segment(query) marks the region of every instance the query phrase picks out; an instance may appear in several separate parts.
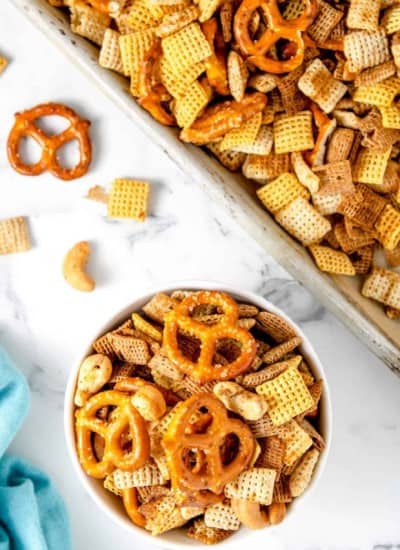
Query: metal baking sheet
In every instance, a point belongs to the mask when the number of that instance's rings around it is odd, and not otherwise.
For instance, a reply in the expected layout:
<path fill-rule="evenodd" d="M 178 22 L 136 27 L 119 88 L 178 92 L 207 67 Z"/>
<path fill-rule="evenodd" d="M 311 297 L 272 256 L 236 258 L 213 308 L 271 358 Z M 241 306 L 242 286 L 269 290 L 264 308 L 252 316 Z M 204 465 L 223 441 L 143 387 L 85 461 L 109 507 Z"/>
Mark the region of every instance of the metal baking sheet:
<path fill-rule="evenodd" d="M 53 42 L 76 65 L 89 77 L 96 82 L 97 86 L 138 126 L 187 174 L 201 185 L 212 200 L 216 201 L 270 254 L 297 279 L 310 289 L 327 308 L 331 311 L 380 358 L 395 372 L 400 375 L 400 323 L 388 319 L 380 305 L 362 297 L 360 293 L 360 279 L 340 276 L 327 276 L 317 269 L 308 254 L 300 245 L 284 232 L 260 205 L 255 195 L 253 184 L 240 175 L 231 173 L 199 148 L 181 143 L 177 138 L 176 130 L 161 126 L 136 104 L 129 92 L 127 80 L 114 73 L 101 68 L 97 62 L 98 50 L 87 41 L 70 32 L 68 21 L 62 11 L 49 5 L 46 0 L 8 0 Z"/>

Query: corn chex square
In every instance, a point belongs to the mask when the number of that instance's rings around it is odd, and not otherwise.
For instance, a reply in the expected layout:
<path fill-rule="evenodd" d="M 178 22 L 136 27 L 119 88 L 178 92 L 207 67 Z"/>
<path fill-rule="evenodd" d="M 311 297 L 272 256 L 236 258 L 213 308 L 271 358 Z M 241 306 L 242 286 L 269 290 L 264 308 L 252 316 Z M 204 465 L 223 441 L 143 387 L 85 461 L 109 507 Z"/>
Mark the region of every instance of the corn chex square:
<path fill-rule="evenodd" d="M 400 274 L 393 271 L 381 268 L 375 267 L 372 271 L 370 275 L 366 278 L 361 292 L 363 296 L 376 300 L 396 309 L 400 309 Z"/>
<path fill-rule="evenodd" d="M 29 228 L 27 223 L 26 218 L 20 216 L 12 218 L 0 220 L 0 255 L 8 254 L 27 251 L 31 248 L 31 241 L 29 232 Z"/>
<path fill-rule="evenodd" d="M 387 107 L 391 106 L 395 98 L 400 92 L 400 79 L 396 77 L 392 77 L 373 85 L 358 86 L 353 95 L 353 99 L 358 102 L 381 107 Z"/>
<path fill-rule="evenodd" d="M 240 521 L 230 505 L 222 503 L 207 507 L 204 516 L 204 520 L 207 527 L 211 527 L 219 529 L 234 531 L 240 529 Z"/>
<path fill-rule="evenodd" d="M 317 58 L 309 65 L 304 73 L 300 78 L 298 82 L 298 86 L 302 93 L 313 100 L 324 112 L 328 113 L 332 112 L 339 101 L 347 92 L 347 87 L 341 82 L 333 77 L 330 72 L 321 60 Z"/>
<path fill-rule="evenodd" d="M 283 461 L 286 466 L 291 466 L 313 445 L 313 441 L 309 434 L 294 420 L 292 420 L 284 425 L 284 429 L 280 435 L 280 437 L 286 444 L 284 457 Z"/>
<path fill-rule="evenodd" d="M 381 5 L 380 0 L 353 0 L 351 1 L 346 21 L 348 28 L 352 29 L 372 31 L 376 30 L 378 28 Z"/>
<path fill-rule="evenodd" d="M 357 157 L 353 172 L 353 178 L 356 182 L 368 184 L 382 184 L 383 182 L 388 161 L 390 157 L 391 149 L 388 149 L 386 152 L 380 153 L 367 148 L 362 148 Z"/>
<path fill-rule="evenodd" d="M 312 39 L 318 43 L 327 40 L 331 33 L 343 18 L 343 12 L 336 9 L 328 3 L 321 0 L 318 6 L 319 10 L 317 16 L 309 27 L 308 32 Z M 301 1 L 300 3 L 303 7 L 302 11 L 298 15 L 304 11 L 304 5 Z"/>
<path fill-rule="evenodd" d="M 278 426 L 283 424 L 312 407 L 314 403 L 313 399 L 298 369 L 294 367 L 290 367 L 275 378 L 256 387 L 256 391 L 259 395 L 263 395 L 267 402 L 269 407 L 268 412 L 273 423 Z"/>
<path fill-rule="evenodd" d="M 121 73 L 125 72 L 124 71 L 119 43 L 120 33 L 112 29 L 108 28 L 105 32 L 99 56 L 99 64 L 103 67 Z"/>
<path fill-rule="evenodd" d="M 204 72 L 205 66 L 203 62 L 196 63 L 181 72 L 177 72 L 177 68 L 163 56 L 160 61 L 160 78 L 162 83 L 168 91 L 174 98 L 178 98 L 186 94 L 191 84 L 197 80 L 200 75 Z"/>
<path fill-rule="evenodd" d="M 275 217 L 277 222 L 285 228 L 290 234 L 296 238 L 305 246 L 317 243 L 331 230 L 331 223 L 316 210 L 304 197 L 299 197 L 275 214 Z"/>
<path fill-rule="evenodd" d="M 148 462 L 147 464 L 133 471 L 125 471 L 118 469 L 114 470 L 113 475 L 113 479 L 116 489 L 126 489 L 134 487 L 143 487 L 163 485 L 166 481 L 157 466 Z"/>
<path fill-rule="evenodd" d="M 400 31 L 400 6 L 396 5 L 390 8 L 385 11 L 381 21 L 381 24 L 385 30 L 387 34 L 392 34 L 396 32 Z"/>
<path fill-rule="evenodd" d="M 294 498 L 300 496 L 310 484 L 315 467 L 318 461 L 320 453 L 317 449 L 313 448 L 306 452 L 300 463 L 296 467 L 290 477 L 289 484 L 291 494 Z"/>
<path fill-rule="evenodd" d="M 147 29 L 120 36 L 119 40 L 124 76 L 131 76 L 131 91 L 135 96 L 139 96 L 138 85 L 140 64 L 143 60 L 146 53 L 151 47 L 155 39 L 155 35 L 153 29 Z"/>
<path fill-rule="evenodd" d="M 394 208 L 392 205 L 388 204 L 383 210 L 375 224 L 375 228 L 378 234 L 378 239 L 386 250 L 394 250 L 400 242 L 400 211 Z"/>
<path fill-rule="evenodd" d="M 145 0 L 135 0 L 126 17 L 126 22 L 132 31 L 140 31 L 149 28 L 155 27 L 163 16 L 162 10 L 157 10 L 151 9 L 147 1 Z"/>
<path fill-rule="evenodd" d="M 209 102 L 209 97 L 203 86 L 198 81 L 194 81 L 189 87 L 186 93 L 182 96 L 177 98 L 175 103 L 174 112 L 178 125 L 182 128 L 190 127 Z"/>
<path fill-rule="evenodd" d="M 225 496 L 228 498 L 234 498 L 247 500 L 265 505 L 271 504 L 273 496 L 273 490 L 276 477 L 276 471 L 268 468 L 252 468 L 243 472 L 234 480 L 226 484 L 225 489 Z"/>
<path fill-rule="evenodd" d="M 246 154 L 235 151 L 229 150 L 221 150 L 220 146 L 220 142 L 215 143 L 210 143 L 207 147 L 218 159 L 221 164 L 231 171 L 235 172 L 240 169 L 244 162 L 246 158 Z"/>
<path fill-rule="evenodd" d="M 336 250 L 328 246 L 310 245 L 309 249 L 314 258 L 315 262 L 320 270 L 331 273 L 353 276 L 357 273 L 349 257 L 344 252 Z"/>
<path fill-rule="evenodd" d="M 249 154 L 244 162 L 242 170 L 244 175 L 248 178 L 256 181 L 260 183 L 265 183 L 274 179 L 279 176 L 283 172 L 288 172 L 290 169 L 290 158 L 287 153 L 278 155 L 272 152 L 267 155 L 263 155 Z"/>
<path fill-rule="evenodd" d="M 344 53 L 347 60 L 346 64 L 348 71 L 357 73 L 365 69 L 385 62 L 390 59 L 389 45 L 387 36 L 383 28 L 378 30 L 370 31 L 363 30 L 347 33 L 344 38 Z"/>
<path fill-rule="evenodd" d="M 212 54 L 211 48 L 202 31 L 198 23 L 191 23 L 191 24 L 174 34 L 163 39 L 162 42 L 162 48 L 166 59 L 172 66 L 176 67 L 176 71 L 183 72 L 193 65 L 203 61 Z"/>
<path fill-rule="evenodd" d="M 275 154 L 288 153 L 313 149 L 314 145 L 314 141 L 312 127 L 312 115 L 311 111 L 302 111 L 293 115 L 283 115 L 275 119 L 273 127 L 275 150 Z"/>
<path fill-rule="evenodd" d="M 115 179 L 111 188 L 108 205 L 108 217 L 123 218 L 129 218 L 142 222 L 146 219 L 147 213 L 148 200 L 150 191 L 150 185 L 149 183 L 128 179 Z"/>
<path fill-rule="evenodd" d="M 83 4 L 73 4 L 70 9 L 71 13 L 71 31 L 88 39 L 96 44 L 101 45 L 103 40 L 106 29 L 109 27 L 111 20 L 109 16 L 99 12 L 93 8 L 82 3 Z"/>
<path fill-rule="evenodd" d="M 382 106 L 379 108 L 381 113 L 382 119 L 382 126 L 385 128 L 396 129 L 400 129 L 400 109 L 395 105 L 391 105 L 384 107 Z"/>
<path fill-rule="evenodd" d="M 224 137 L 220 143 L 220 148 L 222 151 L 235 149 L 233 150 L 240 152 L 242 147 L 250 146 L 255 142 L 262 123 L 262 113 L 258 113 L 245 122 L 239 127 L 228 132 Z"/>
<path fill-rule="evenodd" d="M 303 197 L 306 201 L 311 197 L 308 191 L 297 179 L 292 173 L 284 173 L 276 179 L 257 190 L 257 195 L 266 208 L 274 214 L 289 204 L 298 197 Z"/>
<path fill-rule="evenodd" d="M 247 144 L 243 143 L 232 148 L 232 151 L 235 151 L 239 153 L 243 153 L 254 154 L 262 156 L 268 155 L 271 151 L 273 146 L 273 137 L 272 126 L 262 125 L 261 126 L 253 143 L 251 144 Z"/>

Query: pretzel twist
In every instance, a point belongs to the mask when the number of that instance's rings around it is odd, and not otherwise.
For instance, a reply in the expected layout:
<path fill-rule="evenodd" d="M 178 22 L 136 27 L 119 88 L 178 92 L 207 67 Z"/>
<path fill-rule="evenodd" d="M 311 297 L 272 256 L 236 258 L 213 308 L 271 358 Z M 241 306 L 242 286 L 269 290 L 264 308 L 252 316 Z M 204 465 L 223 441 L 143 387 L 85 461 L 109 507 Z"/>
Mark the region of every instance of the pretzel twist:
<path fill-rule="evenodd" d="M 236 40 L 242 53 L 248 56 L 248 61 L 263 71 L 277 74 L 289 72 L 295 69 L 303 62 L 305 45 L 302 34 L 309 26 L 317 14 L 318 8 L 316 0 L 306 0 L 304 12 L 294 20 L 285 20 L 280 13 L 277 0 L 243 0 L 240 5 L 235 15 L 234 24 L 234 32 Z M 268 23 L 268 27 L 259 39 L 255 41 L 250 37 L 249 24 L 254 13 L 258 8 L 262 9 Z M 290 59 L 275 59 L 267 55 L 275 44 L 282 39 L 286 40 L 293 46 L 286 52 L 291 54 Z"/>
<path fill-rule="evenodd" d="M 7 148 L 9 161 L 12 167 L 18 172 L 24 175 L 33 176 L 39 175 L 47 170 L 57 177 L 63 180 L 71 180 L 81 177 L 87 172 L 91 159 L 91 144 L 88 131 L 91 122 L 82 119 L 70 108 L 61 104 L 53 103 L 46 103 L 16 114 L 14 125 L 9 135 Z M 20 140 L 25 137 L 31 137 L 42 147 L 41 159 L 35 164 L 31 165 L 24 164 L 20 157 L 19 148 Z M 49 136 L 41 129 L 35 125 L 35 121 L 41 117 L 57 115 L 66 118 L 70 123 L 69 127 L 57 135 Z M 68 142 L 78 140 L 80 151 L 80 159 L 78 164 L 71 169 L 62 167 L 59 163 L 57 156 L 58 150 Z"/>
<path fill-rule="evenodd" d="M 85 472 L 92 477 L 102 479 L 116 468 L 131 471 L 144 465 L 150 454 L 150 445 L 148 433 L 143 419 L 131 403 L 130 397 L 121 392 L 111 390 L 99 393 L 90 398 L 84 406 L 76 412 L 76 424 L 77 448 L 80 461 Z M 104 440 L 105 444 L 103 457 L 99 461 L 95 454 L 92 443 L 92 434 L 99 434 Z M 116 407 L 113 412 L 112 419 L 108 420 L 97 418 L 97 412 L 104 407 Z M 132 449 L 128 452 L 122 447 L 121 436 L 129 431 L 132 442 Z"/>
<path fill-rule="evenodd" d="M 171 126 L 175 124 L 174 117 L 161 105 L 167 92 L 164 86 L 160 83 L 154 84 L 155 79 L 154 76 L 156 65 L 162 54 L 161 41 L 157 40 L 146 53 L 140 65 L 139 76 L 139 88 L 141 97 L 138 99 L 138 103 L 154 117 L 158 121 L 162 124 L 167 126 Z"/>
<path fill-rule="evenodd" d="M 221 34 L 218 29 L 218 23 L 215 18 L 211 18 L 202 24 L 202 30 L 212 50 L 212 55 L 205 60 L 207 79 L 211 86 L 221 95 L 229 95 L 230 91 L 229 91 L 227 71 L 225 55 L 225 44 Z"/>
<path fill-rule="evenodd" d="M 241 473 L 248 465 L 253 455 L 255 444 L 254 438 L 248 426 L 238 419 L 228 418 L 226 408 L 216 397 L 209 393 L 201 393 L 193 396 L 185 401 L 177 413 L 173 418 L 163 439 L 163 444 L 165 449 L 173 487 L 183 492 L 190 493 L 194 492 L 198 496 L 201 491 L 206 492 L 211 491 L 213 495 L 222 493 L 224 485 Z M 221 455 L 221 449 L 226 437 L 233 433 L 238 439 L 238 446 L 236 456 L 225 465 Z M 212 419 L 201 433 L 194 429 L 190 419 L 204 407 Z M 188 452 L 195 453 L 196 459 L 194 466 L 188 463 L 187 456 Z"/>
<path fill-rule="evenodd" d="M 193 143 L 199 145 L 204 145 L 213 141 L 217 141 L 229 131 L 238 128 L 248 120 L 263 110 L 267 103 L 267 95 L 259 92 L 253 92 L 245 95 L 242 101 L 229 100 L 212 106 L 205 109 L 204 113 L 188 128 L 182 130 L 180 137 L 183 141 Z"/>
<path fill-rule="evenodd" d="M 174 310 L 168 313 L 165 318 L 164 339 L 163 343 L 168 357 L 173 361 L 177 368 L 200 383 L 215 380 L 229 380 L 246 371 L 256 355 L 256 342 L 253 336 L 248 331 L 237 326 L 238 316 L 238 307 L 235 301 L 224 293 L 209 291 L 202 291 L 189 296 L 176 306 Z M 214 364 L 214 358 L 218 342 L 223 339 L 232 339 L 239 343 L 241 347 L 239 356 L 227 365 Z M 190 314 L 195 307 L 203 304 L 213 304 L 222 310 L 221 320 L 211 326 L 206 326 L 202 322 L 191 318 Z M 178 339 L 179 330 L 200 340 L 201 344 L 200 356 L 196 362 L 189 359 L 179 350 Z"/>

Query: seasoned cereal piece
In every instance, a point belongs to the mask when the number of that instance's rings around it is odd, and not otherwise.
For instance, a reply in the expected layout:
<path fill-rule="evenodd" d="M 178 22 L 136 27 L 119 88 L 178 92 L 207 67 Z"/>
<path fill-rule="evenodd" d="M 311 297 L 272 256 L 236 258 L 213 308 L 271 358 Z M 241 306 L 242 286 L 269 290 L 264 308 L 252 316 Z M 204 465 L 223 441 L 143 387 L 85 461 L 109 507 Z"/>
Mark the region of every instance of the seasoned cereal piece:
<path fill-rule="evenodd" d="M 276 477 L 276 471 L 268 468 L 252 468 L 243 472 L 234 480 L 226 484 L 224 492 L 226 497 L 231 498 L 248 500 L 254 502 L 265 505 L 269 505 L 272 501 L 274 484 Z"/>
<path fill-rule="evenodd" d="M 313 100 L 326 113 L 332 112 L 338 102 L 347 92 L 347 87 L 341 82 L 333 77 L 328 69 L 320 59 L 315 59 L 308 67 L 298 82 L 298 87 L 305 95 Z"/>
<path fill-rule="evenodd" d="M 291 366 L 275 378 L 264 383 L 256 387 L 256 393 L 264 396 L 267 401 L 269 408 L 269 414 L 274 424 L 278 426 L 287 422 L 291 419 L 307 410 L 314 405 L 314 401 L 297 368 L 293 366 Z"/>
<path fill-rule="evenodd" d="M 199 541 L 204 544 L 211 545 L 221 542 L 226 539 L 234 533 L 231 531 L 209 527 L 206 526 L 204 519 L 200 518 L 195 520 L 193 524 L 189 528 L 187 532 L 188 537 Z"/>
<path fill-rule="evenodd" d="M 257 190 L 257 195 L 266 208 L 273 213 L 275 213 L 285 207 L 298 197 L 302 197 L 306 200 L 310 198 L 309 192 L 304 186 L 300 184 L 296 177 L 290 173 L 283 173 L 276 179 Z"/>
<path fill-rule="evenodd" d="M 20 216 L 17 217 L 0 220 L 0 255 L 22 252 L 30 250 L 31 246 L 31 241 L 28 224 L 25 217 Z"/>
<path fill-rule="evenodd" d="M 108 27 L 105 32 L 99 56 L 99 64 L 103 67 L 124 74 L 124 67 L 122 61 L 121 52 L 119 44 L 120 33 Z"/>
<path fill-rule="evenodd" d="M 385 62 L 390 59 L 389 46 L 388 39 L 383 29 L 371 31 L 362 30 L 349 33 L 344 37 L 344 53 L 347 59 L 347 66 L 349 71 L 357 73 L 362 70 Z"/>
<path fill-rule="evenodd" d="M 108 205 L 108 217 L 125 218 L 129 218 L 141 222 L 145 221 L 147 214 L 147 207 L 150 190 L 150 185 L 149 183 L 128 179 L 115 179 L 111 188 Z"/>
<path fill-rule="evenodd" d="M 300 365 L 302 358 L 299 354 L 289 359 L 273 363 L 262 369 L 256 372 L 247 374 L 242 378 L 241 383 L 244 387 L 250 388 L 254 388 L 259 385 L 267 381 L 275 378 L 283 372 L 288 368 L 293 367 L 297 367 Z"/>
<path fill-rule="evenodd" d="M 355 269 L 349 257 L 343 252 L 338 251 L 326 246 L 315 245 L 311 245 L 309 249 L 319 269 L 326 272 L 330 273 L 354 276 L 356 273 Z"/>
<path fill-rule="evenodd" d="M 279 224 L 283 226 L 288 232 L 302 242 L 305 247 L 319 242 L 331 228 L 330 222 L 325 218 L 306 200 L 302 197 L 300 197 L 278 212 L 275 217 Z"/>
<path fill-rule="evenodd" d="M 297 497 L 304 493 L 311 481 L 312 476 L 320 455 L 319 451 L 313 448 L 307 451 L 291 475 L 289 481 L 289 486 L 292 497 Z"/>
<path fill-rule="evenodd" d="M 242 169 L 243 173 L 247 178 L 252 179 L 260 183 L 266 183 L 281 175 L 281 173 L 290 171 L 290 158 L 288 154 L 276 154 L 271 152 L 269 155 L 257 155 L 249 154 L 244 163 Z"/>
<path fill-rule="evenodd" d="M 163 324 L 164 320 L 166 314 L 173 309 L 178 302 L 166 294 L 164 293 L 157 293 L 152 297 L 150 301 L 145 304 L 142 308 L 147 317 L 158 323 Z"/>
<path fill-rule="evenodd" d="M 312 115 L 310 111 L 303 111 L 294 115 L 283 115 L 274 121 L 273 132 L 274 130 L 275 154 L 289 153 L 297 151 L 303 151 L 314 148 L 314 141 L 312 129 Z"/>

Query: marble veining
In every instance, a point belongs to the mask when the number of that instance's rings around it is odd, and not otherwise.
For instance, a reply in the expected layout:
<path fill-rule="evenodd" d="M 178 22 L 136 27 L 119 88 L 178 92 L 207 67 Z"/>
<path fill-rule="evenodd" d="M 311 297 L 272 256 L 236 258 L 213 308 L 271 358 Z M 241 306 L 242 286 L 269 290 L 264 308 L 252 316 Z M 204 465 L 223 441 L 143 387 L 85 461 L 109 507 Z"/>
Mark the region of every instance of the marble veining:
<path fill-rule="evenodd" d="M 63 394 L 71 365 L 99 326 L 147 286 L 180 279 L 208 279 L 221 281 L 258 292 L 292 316 L 311 339 L 324 365 L 332 395 L 334 415 L 332 455 L 319 486 L 266 544 L 260 532 L 254 540 L 257 547 L 270 549 L 317 550 L 400 550 L 398 512 L 400 508 L 400 400 L 400 382 L 318 303 L 311 293 L 289 276 L 236 224 L 234 211 L 224 212 L 215 204 L 158 149 L 55 49 L 7 3 L 0 2 L 0 51 L 12 61 L 0 80 L 0 218 L 21 214 L 29 217 L 35 246 L 29 253 L 0 258 L 0 343 L 4 345 L 27 377 L 32 393 L 31 413 L 11 449 L 49 471 L 65 497 L 71 516 L 75 549 L 95 548 L 101 550 L 117 545 L 119 549 L 144 548 L 144 544 L 121 531 L 97 510 L 76 480 L 65 447 L 62 422 Z M 63 183 L 46 175 L 39 178 L 21 178 L 9 168 L 5 154 L 5 143 L 13 112 L 47 100 L 65 101 L 94 121 L 95 162 L 89 174 L 79 182 Z M 149 219 L 144 225 L 106 219 L 103 206 L 83 198 L 91 185 L 108 183 L 115 177 L 139 177 L 153 183 Z M 87 239 L 94 245 L 90 268 L 99 285 L 92 295 L 82 295 L 65 286 L 61 273 L 62 256 L 75 241 Z"/>

